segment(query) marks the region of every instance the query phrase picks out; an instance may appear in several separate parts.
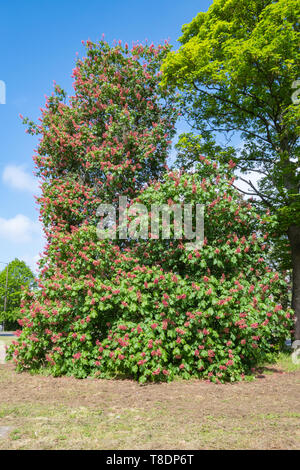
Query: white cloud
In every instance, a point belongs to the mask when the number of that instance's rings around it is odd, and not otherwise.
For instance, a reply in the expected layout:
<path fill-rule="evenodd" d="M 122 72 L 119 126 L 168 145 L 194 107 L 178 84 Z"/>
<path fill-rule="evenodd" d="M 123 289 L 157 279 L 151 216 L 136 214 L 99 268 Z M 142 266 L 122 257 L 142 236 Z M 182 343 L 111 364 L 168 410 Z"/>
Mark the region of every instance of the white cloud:
<path fill-rule="evenodd" d="M 1 238 L 17 243 L 27 243 L 32 241 L 34 235 L 41 234 L 41 227 L 39 222 L 32 220 L 23 214 L 19 214 L 14 217 L 9 219 L 5 219 L 0 217 L 0 238 Z"/>
<path fill-rule="evenodd" d="M 38 179 L 31 174 L 26 171 L 23 166 L 13 165 L 7 165 L 4 169 L 2 176 L 3 181 L 13 188 L 21 190 L 25 190 L 35 194 L 39 192 L 39 183 Z"/>

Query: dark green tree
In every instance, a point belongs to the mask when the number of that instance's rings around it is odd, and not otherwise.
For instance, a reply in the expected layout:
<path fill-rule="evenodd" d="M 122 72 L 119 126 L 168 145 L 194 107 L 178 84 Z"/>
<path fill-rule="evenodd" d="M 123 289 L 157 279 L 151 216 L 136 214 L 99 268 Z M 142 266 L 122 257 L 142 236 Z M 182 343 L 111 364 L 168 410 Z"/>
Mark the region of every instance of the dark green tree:
<path fill-rule="evenodd" d="M 22 315 L 20 311 L 20 305 L 22 293 L 22 286 L 32 289 L 35 287 L 35 279 L 32 272 L 25 262 L 16 258 L 8 264 L 8 275 L 7 290 L 6 285 L 7 268 L 5 267 L 0 273 L 0 300 L 1 304 L 0 311 L 0 322 L 4 322 L 6 330 L 12 330 L 18 327 L 17 321 Z M 4 312 L 5 300 L 6 296 L 6 308 Z"/>

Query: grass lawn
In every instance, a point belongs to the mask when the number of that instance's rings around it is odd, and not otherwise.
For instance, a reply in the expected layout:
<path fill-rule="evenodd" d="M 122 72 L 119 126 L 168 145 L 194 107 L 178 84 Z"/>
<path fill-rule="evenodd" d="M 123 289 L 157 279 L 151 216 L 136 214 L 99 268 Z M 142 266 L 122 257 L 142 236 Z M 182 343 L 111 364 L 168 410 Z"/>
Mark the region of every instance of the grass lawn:
<path fill-rule="evenodd" d="M 0 343 L 5 343 L 3 344 L 8 345 L 15 339 L 17 339 L 17 337 L 13 336 L 1 336 L 0 334 Z"/>
<path fill-rule="evenodd" d="M 292 364 L 290 356 L 282 354 L 276 365 L 261 368 L 253 381 L 222 385 L 217 385 L 198 380 L 188 381 L 179 380 L 169 384 L 157 384 L 142 386 L 130 380 L 101 380 L 93 379 L 77 380 L 71 377 L 56 378 L 26 373 L 17 374 L 11 364 L 0 365 L 0 449 L 189 449 L 296 449 L 300 447 L 300 402 L 299 398 L 300 380 L 300 366 Z M 1 438 L 1 427 L 9 427 L 9 432 Z"/>

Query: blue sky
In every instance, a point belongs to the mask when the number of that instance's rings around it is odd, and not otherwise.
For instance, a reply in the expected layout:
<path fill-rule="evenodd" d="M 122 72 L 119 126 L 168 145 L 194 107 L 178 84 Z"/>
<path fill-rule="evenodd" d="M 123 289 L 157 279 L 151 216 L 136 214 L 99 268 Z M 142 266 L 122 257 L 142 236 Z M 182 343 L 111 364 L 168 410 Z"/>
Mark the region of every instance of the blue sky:
<path fill-rule="evenodd" d="M 77 53 L 81 56 L 85 55 L 81 40 L 91 39 L 96 42 L 104 32 L 106 41 L 111 42 L 115 39 L 130 43 L 137 40 L 141 41 L 162 42 L 167 39 L 177 48 L 182 25 L 191 21 L 199 11 L 206 11 L 212 1 L 202 0 L 154 0 L 150 1 L 138 0 L 115 0 L 111 2 L 104 0 L 91 0 L 84 2 L 77 0 L 44 1 L 40 0 L 14 0 L 14 2 L 1 2 L 0 61 L 0 80 L 6 84 L 6 104 L 0 104 L 0 262 L 8 262 L 17 257 L 33 267 L 43 249 L 43 241 L 38 220 L 38 208 L 33 197 L 37 192 L 37 182 L 33 175 L 32 155 L 37 143 L 36 139 L 26 134 L 18 114 L 26 115 L 36 122 L 45 100 L 44 96 L 52 92 L 54 80 L 68 92 L 72 94 L 72 84 L 71 75 Z"/>

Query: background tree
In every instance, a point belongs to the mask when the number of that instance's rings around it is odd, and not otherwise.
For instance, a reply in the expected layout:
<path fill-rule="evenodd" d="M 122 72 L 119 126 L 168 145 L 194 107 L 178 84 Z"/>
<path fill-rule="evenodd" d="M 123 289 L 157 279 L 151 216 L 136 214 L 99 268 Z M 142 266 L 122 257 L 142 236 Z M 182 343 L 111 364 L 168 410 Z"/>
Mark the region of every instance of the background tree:
<path fill-rule="evenodd" d="M 293 89 L 299 73 L 299 53 L 300 34 L 299 27 L 300 5 L 298 0 L 215 0 L 207 12 L 201 12 L 188 24 L 183 26 L 183 34 L 180 38 L 181 46 L 178 51 L 169 54 L 163 66 L 163 83 L 181 88 L 181 105 L 193 127 L 199 131 L 206 146 L 211 146 L 216 134 L 222 132 L 228 137 L 239 137 L 243 141 L 239 149 L 236 145 L 235 159 L 238 169 L 245 173 L 251 170 L 258 173 L 261 178 L 257 184 L 248 181 L 250 188 L 245 194 L 259 196 L 261 203 L 278 216 L 277 234 L 287 236 L 290 244 L 293 288 L 292 305 L 296 313 L 296 338 L 300 340 L 300 259 L 299 128 L 300 107 L 297 100 L 292 101 Z M 214 157 L 224 159 L 224 151 Z"/>
<path fill-rule="evenodd" d="M 32 272 L 25 262 L 18 259 L 15 259 L 8 264 L 8 280 L 7 293 L 6 290 L 6 268 L 0 272 L 0 299 L 1 303 L 0 318 L 0 323 L 4 322 L 6 330 L 12 330 L 18 328 L 18 323 L 17 321 L 22 315 L 20 311 L 20 305 L 22 294 L 22 287 L 26 288 L 31 292 L 35 285 L 35 279 Z M 6 294 L 6 311 L 3 310 L 5 296 Z"/>

